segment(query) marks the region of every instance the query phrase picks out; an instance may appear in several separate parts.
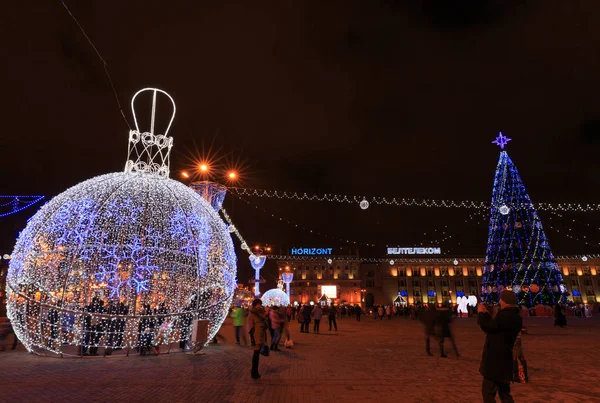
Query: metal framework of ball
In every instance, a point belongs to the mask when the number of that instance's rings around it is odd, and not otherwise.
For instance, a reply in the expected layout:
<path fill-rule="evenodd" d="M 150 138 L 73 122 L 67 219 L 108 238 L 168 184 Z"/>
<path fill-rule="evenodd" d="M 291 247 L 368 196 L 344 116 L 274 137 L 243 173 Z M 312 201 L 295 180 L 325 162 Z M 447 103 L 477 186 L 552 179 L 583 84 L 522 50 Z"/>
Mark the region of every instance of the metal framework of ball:
<path fill-rule="evenodd" d="M 276 289 L 271 289 L 264 293 L 261 299 L 265 306 L 288 306 L 290 303 L 289 296 L 285 292 L 278 288 Z"/>
<path fill-rule="evenodd" d="M 11 261 L 7 278 L 8 312 L 17 336 L 29 351 L 47 350 L 60 354 L 81 354 L 99 348 L 135 348 L 148 341 L 154 346 L 189 340 L 194 319 L 209 320 L 209 340 L 214 336 L 226 317 L 236 286 L 236 258 L 230 234 L 215 210 L 199 195 L 183 184 L 168 178 L 168 164 L 142 164 L 132 151 L 132 137 L 147 147 L 165 144 L 160 135 L 130 132 L 130 156 L 124 172 L 99 176 L 80 183 L 54 198 L 37 212 L 19 236 Z"/>

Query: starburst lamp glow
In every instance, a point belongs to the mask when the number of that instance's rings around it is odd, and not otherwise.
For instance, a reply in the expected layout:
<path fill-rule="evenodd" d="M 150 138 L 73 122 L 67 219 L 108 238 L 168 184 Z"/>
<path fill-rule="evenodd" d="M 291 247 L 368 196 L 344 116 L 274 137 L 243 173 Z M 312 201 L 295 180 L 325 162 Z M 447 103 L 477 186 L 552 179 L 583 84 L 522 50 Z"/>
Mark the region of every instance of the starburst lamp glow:
<path fill-rule="evenodd" d="M 209 320 L 209 339 L 214 336 L 225 318 L 236 287 L 236 258 L 230 234 L 216 212 L 206 200 L 182 183 L 169 179 L 169 154 L 174 140 L 167 135 L 175 114 L 175 104 L 168 94 L 160 90 L 147 88 L 136 93 L 132 100 L 136 130 L 131 130 L 129 136 L 129 153 L 124 172 L 112 173 L 89 179 L 61 193 L 40 209 L 20 234 L 13 253 L 7 278 L 8 314 L 18 337 L 29 351 L 45 350 L 61 354 L 95 353 L 98 347 L 127 349 L 140 346 L 142 333 L 152 334 L 154 345 L 185 342 L 190 338 L 193 319 Z M 151 129 L 145 132 L 140 131 L 133 106 L 137 96 L 143 92 L 152 94 Z M 172 116 L 163 135 L 155 132 L 155 114 L 158 95 L 166 95 L 172 106 Z"/>

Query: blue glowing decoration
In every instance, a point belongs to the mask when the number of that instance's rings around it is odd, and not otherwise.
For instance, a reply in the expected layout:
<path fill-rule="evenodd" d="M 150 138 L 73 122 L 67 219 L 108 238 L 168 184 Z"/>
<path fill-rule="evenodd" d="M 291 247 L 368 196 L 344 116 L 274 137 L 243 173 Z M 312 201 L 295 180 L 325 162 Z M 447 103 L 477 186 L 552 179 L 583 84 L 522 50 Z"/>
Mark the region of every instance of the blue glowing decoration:
<path fill-rule="evenodd" d="M 209 181 L 202 181 L 198 182 L 190 183 L 190 188 L 192 188 L 195 192 L 199 194 L 218 212 L 222 207 L 224 199 L 226 195 L 227 188 L 225 186 Z"/>
<path fill-rule="evenodd" d="M 264 265 L 266 261 L 266 256 L 255 255 L 251 254 L 249 258 L 251 265 L 255 271 L 255 297 L 258 298 L 260 294 L 260 270 Z"/>
<path fill-rule="evenodd" d="M 501 291 L 508 286 L 518 294 L 518 302 L 528 306 L 544 303 L 554 304 L 561 300 L 566 301 L 560 287 L 564 282 L 554 256 L 551 250 L 539 216 L 528 194 L 516 168 L 506 152 L 502 150 L 495 174 L 492 197 L 486 258 L 482 280 L 481 296 L 486 302 L 493 303 L 497 302 Z"/>
<path fill-rule="evenodd" d="M 435 291 L 433 290 L 429 290 L 427 293 L 428 296 L 431 297 L 435 297 L 437 295 Z"/>
<path fill-rule="evenodd" d="M 0 217 L 8 216 L 19 212 L 40 202 L 44 199 L 44 196 L 0 196 Z"/>
<path fill-rule="evenodd" d="M 148 291 L 149 289 L 149 283 L 148 285 L 149 280 L 141 280 L 134 277 L 135 278 L 132 278 L 135 289 L 136 294 L 138 294 L 143 291 Z"/>
<path fill-rule="evenodd" d="M 262 256 L 250 255 L 249 258 L 251 265 L 254 270 L 261 270 L 265 263 L 267 258 L 266 256 Z"/>
<path fill-rule="evenodd" d="M 499 133 L 499 134 L 493 142 L 492 140 L 492 143 L 497 145 L 503 150 L 507 143 L 513 139 L 511 139 L 505 136 L 500 132 Z"/>

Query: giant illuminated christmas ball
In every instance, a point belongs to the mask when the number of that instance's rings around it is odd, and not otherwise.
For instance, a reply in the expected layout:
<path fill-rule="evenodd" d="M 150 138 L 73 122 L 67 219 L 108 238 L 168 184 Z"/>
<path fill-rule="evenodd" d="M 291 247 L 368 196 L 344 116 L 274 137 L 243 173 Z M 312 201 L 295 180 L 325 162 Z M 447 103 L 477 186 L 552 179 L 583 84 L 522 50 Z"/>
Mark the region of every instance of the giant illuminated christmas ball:
<path fill-rule="evenodd" d="M 189 339 L 193 319 L 209 319 L 209 338 L 213 337 L 226 317 L 236 285 L 236 258 L 230 234 L 214 208 L 190 188 L 179 182 L 169 179 L 169 153 L 174 141 L 165 134 L 154 134 L 154 115 L 157 94 L 169 95 L 157 89 L 147 89 L 153 93 L 152 125 L 150 132 L 140 132 L 136 121 L 136 130 L 131 130 L 129 138 L 129 155 L 124 172 L 107 174 L 87 180 L 61 193 L 40 209 L 20 234 L 13 253 L 7 278 L 8 313 L 18 337 L 30 351 L 42 348 L 59 353 L 68 345 L 88 347 L 138 347 L 143 334 L 151 334 L 155 345 Z M 175 104 L 170 97 L 174 116 Z"/>

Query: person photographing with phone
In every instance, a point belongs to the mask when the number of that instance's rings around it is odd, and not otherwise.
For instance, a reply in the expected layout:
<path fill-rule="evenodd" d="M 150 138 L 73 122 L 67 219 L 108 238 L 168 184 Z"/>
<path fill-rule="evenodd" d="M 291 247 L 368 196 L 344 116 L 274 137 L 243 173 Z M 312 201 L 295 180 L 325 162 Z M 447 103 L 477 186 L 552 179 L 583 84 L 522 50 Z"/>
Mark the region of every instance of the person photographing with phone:
<path fill-rule="evenodd" d="M 515 402 L 510 394 L 510 382 L 513 378 L 513 346 L 518 335 L 522 328 L 522 320 L 515 293 L 506 289 L 500 293 L 500 309 L 494 319 L 483 304 L 478 304 L 478 325 L 486 334 L 486 338 L 480 366 L 480 372 L 483 376 L 482 393 L 484 403 L 494 402 L 497 392 L 502 403 Z"/>

